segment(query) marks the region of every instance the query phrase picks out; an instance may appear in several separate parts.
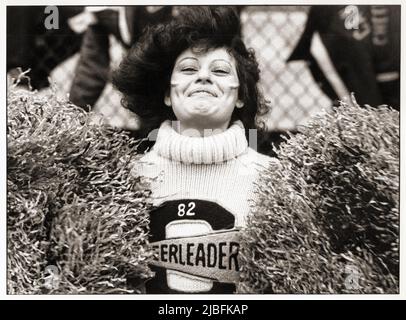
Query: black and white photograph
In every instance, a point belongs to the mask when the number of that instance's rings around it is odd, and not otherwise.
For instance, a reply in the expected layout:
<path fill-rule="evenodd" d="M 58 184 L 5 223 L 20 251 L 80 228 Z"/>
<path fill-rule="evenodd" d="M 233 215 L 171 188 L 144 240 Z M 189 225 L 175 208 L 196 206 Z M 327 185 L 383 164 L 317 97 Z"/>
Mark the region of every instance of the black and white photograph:
<path fill-rule="evenodd" d="M 80 5 L 6 5 L 6 102 L 7 199 L 5 235 L 6 296 L 79 296 L 121 295 L 146 296 L 183 294 L 187 297 L 214 294 L 223 299 L 243 295 L 273 297 L 277 295 L 348 296 L 401 294 L 400 234 L 400 198 L 401 10 L 401 4 L 286 4 L 253 5 L 248 2 L 233 5 L 169 4 L 96 5 L 84 2 Z M 244 315 L 244 306 L 233 310 Z"/>

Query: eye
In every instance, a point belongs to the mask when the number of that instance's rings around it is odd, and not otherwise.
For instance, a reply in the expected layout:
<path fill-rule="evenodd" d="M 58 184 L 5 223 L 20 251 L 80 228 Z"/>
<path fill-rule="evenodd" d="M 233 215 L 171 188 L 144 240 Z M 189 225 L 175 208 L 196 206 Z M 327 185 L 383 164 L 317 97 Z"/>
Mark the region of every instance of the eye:
<path fill-rule="evenodd" d="M 229 71 L 225 69 L 221 69 L 217 68 L 212 71 L 216 74 L 222 75 L 226 75 L 229 74 Z"/>
<path fill-rule="evenodd" d="M 181 72 L 188 73 L 193 73 L 197 71 L 197 68 L 188 66 L 189 67 L 183 67 L 181 68 Z"/>
<path fill-rule="evenodd" d="M 231 73 L 231 70 L 227 64 L 223 63 L 220 63 L 218 62 L 213 64 L 211 69 L 214 74 L 216 75 L 223 76 L 227 75 Z"/>

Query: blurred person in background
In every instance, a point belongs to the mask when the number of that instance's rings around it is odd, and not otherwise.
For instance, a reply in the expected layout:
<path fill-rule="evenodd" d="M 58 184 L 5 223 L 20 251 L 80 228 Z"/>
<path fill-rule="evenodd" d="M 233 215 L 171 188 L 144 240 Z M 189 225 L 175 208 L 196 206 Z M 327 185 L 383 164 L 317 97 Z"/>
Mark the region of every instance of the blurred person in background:
<path fill-rule="evenodd" d="M 342 5 L 328 6 L 317 5 L 311 7 L 303 35 L 291 55 L 288 61 L 303 60 L 307 61 L 311 72 L 316 82 L 327 96 L 334 101 L 347 96 L 353 91 L 359 105 L 366 104 L 377 106 L 383 104 L 389 105 L 398 110 L 400 109 L 400 6 L 382 5 L 356 5 L 346 6 Z"/>
<path fill-rule="evenodd" d="M 48 78 L 52 70 L 62 62 L 73 55 L 80 49 L 82 38 L 82 33 L 74 31 L 70 24 L 71 19 L 80 16 L 83 11 L 84 7 L 80 6 L 62 6 L 56 7 L 58 20 L 56 29 L 47 29 L 45 22 L 51 11 L 47 11 L 45 6 L 7 6 L 7 71 L 12 78 L 17 78 L 20 72 L 30 70 L 27 75 L 30 79 L 30 84 L 33 89 L 41 89 L 49 86 Z M 26 77 L 21 84 L 28 86 L 28 81 Z"/>
<path fill-rule="evenodd" d="M 113 35 L 125 49 L 129 49 L 133 44 L 137 43 L 145 27 L 166 21 L 172 18 L 175 11 L 173 6 L 127 6 L 117 7 L 109 6 L 107 7 L 86 7 L 85 11 L 94 15 L 95 19 L 88 27 L 85 32 L 83 42 L 80 51 L 80 56 L 79 61 L 76 67 L 75 74 L 70 92 L 70 100 L 75 104 L 88 110 L 94 106 L 101 95 L 107 83 L 110 79 L 110 45 L 109 36 Z"/>

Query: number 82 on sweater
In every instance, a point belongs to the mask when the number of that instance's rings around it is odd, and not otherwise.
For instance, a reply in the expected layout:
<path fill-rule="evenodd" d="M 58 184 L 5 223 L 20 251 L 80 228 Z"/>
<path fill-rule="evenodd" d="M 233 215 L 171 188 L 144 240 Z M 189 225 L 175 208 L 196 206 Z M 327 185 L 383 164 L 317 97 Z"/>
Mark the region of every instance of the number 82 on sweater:
<path fill-rule="evenodd" d="M 188 210 L 186 212 L 186 206 L 184 203 L 180 203 L 178 206 L 178 211 L 177 215 L 180 217 L 187 216 L 194 216 L 195 214 L 196 213 L 191 210 L 194 210 L 195 206 L 195 202 L 189 202 L 187 205 Z"/>

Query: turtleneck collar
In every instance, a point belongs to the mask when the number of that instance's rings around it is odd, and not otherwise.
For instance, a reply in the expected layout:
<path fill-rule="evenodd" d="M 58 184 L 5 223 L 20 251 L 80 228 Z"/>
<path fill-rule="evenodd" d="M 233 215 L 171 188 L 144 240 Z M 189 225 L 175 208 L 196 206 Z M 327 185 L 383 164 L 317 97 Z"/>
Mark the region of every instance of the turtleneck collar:
<path fill-rule="evenodd" d="M 193 164 L 207 164 L 223 162 L 236 157 L 245 152 L 248 147 L 248 143 L 245 134 L 244 127 L 241 121 L 236 121 L 225 131 L 221 133 L 215 134 L 205 137 L 193 137 L 185 136 L 180 134 L 172 128 L 170 119 L 162 123 L 158 132 L 157 139 L 153 149 L 161 156 L 176 161 Z"/>

